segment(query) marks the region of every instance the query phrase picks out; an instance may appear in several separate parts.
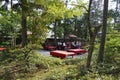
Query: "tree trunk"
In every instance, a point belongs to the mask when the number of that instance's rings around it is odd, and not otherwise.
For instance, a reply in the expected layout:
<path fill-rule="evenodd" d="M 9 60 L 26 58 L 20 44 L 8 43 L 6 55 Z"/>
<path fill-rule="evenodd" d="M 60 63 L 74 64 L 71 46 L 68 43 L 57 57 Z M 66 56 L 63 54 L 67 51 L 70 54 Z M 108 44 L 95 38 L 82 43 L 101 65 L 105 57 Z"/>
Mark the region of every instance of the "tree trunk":
<path fill-rule="evenodd" d="M 66 39 L 66 17 L 64 20 L 64 26 L 63 24 L 64 28 L 64 38 L 63 36 L 64 40 L 63 40 L 65 43 Z"/>
<path fill-rule="evenodd" d="M 107 22 L 108 10 L 108 4 L 109 0 L 104 0 L 104 4 L 103 15 L 103 26 L 102 31 L 101 42 L 98 56 L 98 60 L 97 61 L 98 63 L 103 62 L 103 58 L 104 50 L 105 43 L 106 33 Z"/>
<path fill-rule="evenodd" d="M 56 34 L 57 36 L 56 32 L 57 24 L 58 23 L 56 19 L 55 21 L 54 30 L 54 34 L 55 46 L 57 46 L 57 37 Z"/>
<path fill-rule="evenodd" d="M 26 19 L 26 15 L 25 11 L 26 11 L 24 6 L 26 1 L 22 0 L 21 1 L 22 5 L 21 3 L 22 11 L 22 24 L 21 22 L 22 28 L 22 47 L 24 47 L 27 43 L 27 32 Z"/>
<path fill-rule="evenodd" d="M 90 67 L 91 63 L 92 55 L 94 48 L 94 46 L 95 36 L 91 38 L 90 41 L 90 46 L 88 52 L 87 64 L 86 67 Z"/>
<path fill-rule="evenodd" d="M 32 29 L 31 42 L 33 45 L 35 43 L 36 39 L 35 40 L 36 30 L 36 19 L 34 15 L 33 17 L 32 21 L 33 19 Z"/>
<path fill-rule="evenodd" d="M 86 67 L 89 67 L 90 66 L 92 54 L 93 50 L 93 46 L 94 44 L 92 38 L 93 40 L 92 36 L 93 38 L 93 34 L 91 28 L 90 17 L 90 13 L 92 1 L 93 0 L 89 0 L 89 6 L 88 10 L 88 14 L 87 18 L 88 16 L 87 22 L 88 20 L 87 24 L 88 22 L 88 28 L 90 36 L 90 46 L 88 51 L 88 55 Z"/>
<path fill-rule="evenodd" d="M 90 20 L 91 6 L 93 0 L 90 0 L 89 3 L 88 16 L 88 28 L 90 36 L 90 43 L 89 41 L 90 44 L 88 52 L 88 55 L 86 67 L 90 67 L 91 64 L 92 54 L 94 50 L 94 44 L 96 36 L 101 26 L 101 24 L 97 26 L 95 26 L 94 31 L 92 31 L 91 26 L 91 22 L 90 21 L 92 20 Z"/>
<path fill-rule="evenodd" d="M 94 30 L 93 37 L 91 37 L 90 42 L 90 46 L 88 52 L 87 65 L 87 67 L 90 67 L 91 59 L 92 59 L 92 55 L 94 48 L 94 44 L 96 36 L 98 32 L 101 27 L 101 25 L 97 26 L 96 27 Z"/>

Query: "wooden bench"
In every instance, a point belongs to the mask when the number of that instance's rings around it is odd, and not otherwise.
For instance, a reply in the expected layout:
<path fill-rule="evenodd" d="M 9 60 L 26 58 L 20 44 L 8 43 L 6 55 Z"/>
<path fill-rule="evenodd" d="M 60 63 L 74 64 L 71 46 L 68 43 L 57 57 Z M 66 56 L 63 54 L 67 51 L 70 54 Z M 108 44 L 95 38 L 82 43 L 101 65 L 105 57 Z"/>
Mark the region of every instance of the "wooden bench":
<path fill-rule="evenodd" d="M 72 57 L 76 54 L 72 52 L 70 52 L 59 50 L 54 50 L 56 51 L 52 51 L 51 50 L 50 55 L 56 57 L 63 59 L 69 56 L 73 56 Z"/>
<path fill-rule="evenodd" d="M 46 45 L 48 46 L 44 46 L 44 49 L 52 51 L 52 50 L 56 50 L 56 47 L 51 45 Z"/>
<path fill-rule="evenodd" d="M 2 51 L 6 50 L 6 48 L 0 47 L 0 51 Z"/>
<path fill-rule="evenodd" d="M 72 52 L 76 54 L 76 55 L 85 53 L 88 52 L 84 49 L 69 49 L 68 52 Z"/>

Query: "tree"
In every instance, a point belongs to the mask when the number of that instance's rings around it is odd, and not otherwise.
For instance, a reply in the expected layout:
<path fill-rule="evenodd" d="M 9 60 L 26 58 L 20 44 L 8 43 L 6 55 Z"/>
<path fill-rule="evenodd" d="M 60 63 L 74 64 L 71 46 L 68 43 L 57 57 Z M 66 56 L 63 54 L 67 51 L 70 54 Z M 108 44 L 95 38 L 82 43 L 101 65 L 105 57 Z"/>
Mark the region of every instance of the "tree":
<path fill-rule="evenodd" d="M 108 12 L 108 4 L 109 0 L 104 0 L 104 4 L 103 15 L 103 21 L 102 34 L 101 39 L 99 52 L 98 57 L 97 63 L 98 61 L 98 63 L 103 62 L 103 58 L 104 50 L 105 43 L 106 33 L 107 22 Z"/>
<path fill-rule="evenodd" d="M 14 0 L 2 0 L 1 2 L 3 3 L 3 1 L 6 3 L 3 4 L 1 4 L 0 13 L 1 17 L 0 22 L 0 29 L 1 27 L 0 31 L 2 32 L 1 39 L 1 43 L 5 43 L 6 44 L 7 42 L 7 46 L 9 44 L 11 46 L 15 46 L 16 42 L 16 38 L 17 38 L 19 34 L 20 27 L 19 23 L 20 25 L 20 15 L 18 14 L 14 11 L 13 12 L 13 8 L 10 8 L 13 6 L 13 2 L 12 1 Z M 10 5 L 10 7 L 7 6 Z"/>
<path fill-rule="evenodd" d="M 27 43 L 27 31 L 26 18 L 27 16 L 26 15 L 27 11 L 26 4 L 27 3 L 26 0 L 21 0 L 21 2 L 22 14 L 21 13 L 22 17 L 21 16 L 22 20 L 22 23 L 21 21 L 22 29 L 22 47 L 24 47 Z"/>
<path fill-rule="evenodd" d="M 33 36 L 32 39 L 33 37 L 33 41 L 35 36 L 37 34 L 39 34 L 37 30 L 38 30 L 38 26 L 40 31 L 40 27 L 43 28 L 43 25 L 45 29 L 45 26 L 47 30 L 47 27 L 54 23 L 58 20 L 60 20 L 60 21 L 64 19 L 65 20 L 64 25 L 68 27 L 65 28 L 70 30 L 67 31 L 70 31 L 73 27 L 74 29 L 74 24 L 71 25 L 72 21 L 74 23 L 72 20 L 73 17 L 74 19 L 74 16 L 82 16 L 83 12 L 82 10 L 84 9 L 80 8 L 74 8 L 76 7 L 71 8 L 67 8 L 64 2 L 63 2 L 59 0 L 51 0 L 47 1 L 43 0 L 33 0 L 35 1 L 27 0 L 26 1 L 20 0 L 6 0 L 8 4 L 8 1 L 11 1 L 11 3 L 15 1 L 17 1 L 17 3 L 12 4 L 11 10 L 12 8 L 13 12 L 13 13 L 20 14 L 21 16 L 21 20 L 22 34 L 21 32 L 22 38 L 22 46 L 24 47 L 26 45 L 27 41 L 27 30 L 29 30 L 33 32 L 32 36 Z M 63 29 L 61 28 L 62 31 L 60 32 L 63 32 Z M 63 18 L 66 16 L 66 19 Z M 82 6 L 83 6 L 82 2 L 80 5 L 82 4 Z M 11 23 L 14 22 L 13 20 Z M 58 24 L 57 26 L 59 26 Z M 30 20 L 32 21 L 29 21 Z M 29 23 L 30 22 L 32 23 Z"/>
<path fill-rule="evenodd" d="M 93 36 L 92 30 L 91 30 L 91 23 L 90 23 L 90 11 L 91 11 L 91 5 L 92 5 L 92 2 L 93 0 L 89 0 L 89 6 L 88 6 L 88 15 L 87 18 L 88 18 L 87 20 L 88 20 L 88 29 L 90 34 L 90 38 Z M 89 67 L 91 62 L 91 57 L 92 57 L 93 48 L 92 47 L 93 46 L 94 42 L 92 42 L 90 43 L 90 47 L 88 51 L 88 58 L 87 58 L 87 67 Z M 92 40 L 90 39 L 90 40 Z M 91 49 L 90 49 L 91 48 Z"/>
<path fill-rule="evenodd" d="M 56 36 L 62 38 L 66 38 L 69 36 L 67 35 L 74 34 L 81 32 L 80 30 L 82 29 L 80 29 L 81 25 L 79 25 L 79 22 L 78 22 L 81 16 L 83 16 L 83 13 L 86 12 L 84 7 L 87 5 L 82 1 L 80 0 L 82 2 L 75 4 L 73 3 L 69 4 L 69 1 L 67 4 L 67 1 L 64 5 L 64 8 L 63 17 L 58 19 L 60 21 L 56 28 L 58 30 L 56 32 L 60 32 L 61 34 L 61 35 L 58 33 L 57 34 Z M 67 7 L 70 5 L 73 6 L 72 8 Z M 68 0 L 64 0 L 66 1 Z M 78 36 L 80 36 L 79 34 Z"/>
<path fill-rule="evenodd" d="M 92 54 L 94 50 L 94 46 L 95 42 L 94 44 L 96 36 L 101 26 L 101 24 L 93 25 L 91 19 L 91 9 L 92 5 L 91 7 L 93 0 L 89 0 L 88 13 L 88 17 L 87 15 L 88 20 L 87 18 L 88 29 L 90 37 L 89 46 L 90 44 L 88 51 L 88 55 L 86 67 L 90 67 L 92 56 Z M 92 28 L 92 26 L 93 26 L 93 27 Z"/>
<path fill-rule="evenodd" d="M 26 7 L 27 1 L 19 0 L 17 1 L 19 2 L 13 5 L 13 3 L 12 5 L 13 0 L 11 0 L 11 15 L 13 13 L 12 10 L 14 8 L 20 6 L 21 6 L 22 10 L 22 15 L 21 13 L 22 17 L 22 23 L 21 21 L 22 29 L 22 46 L 24 47 L 26 45 L 27 41 L 27 32 L 26 21 L 26 17 L 27 5 Z M 3 7 L 3 9 L 8 9 L 8 7 L 7 7 L 9 4 L 9 0 L 5 0 L 5 4 L 1 7 Z M 14 10 L 15 10 L 16 9 L 14 9 Z M 11 16 L 12 18 L 12 15 Z M 12 23 L 12 22 L 11 21 L 11 23 Z M 13 31 L 13 30 L 12 29 L 12 31 Z"/>

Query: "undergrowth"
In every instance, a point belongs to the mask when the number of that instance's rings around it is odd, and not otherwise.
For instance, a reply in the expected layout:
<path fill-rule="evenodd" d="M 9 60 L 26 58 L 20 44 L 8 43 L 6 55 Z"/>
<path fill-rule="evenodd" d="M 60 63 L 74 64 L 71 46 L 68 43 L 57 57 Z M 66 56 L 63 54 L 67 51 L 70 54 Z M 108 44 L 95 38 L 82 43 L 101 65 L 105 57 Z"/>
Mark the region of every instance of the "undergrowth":
<path fill-rule="evenodd" d="M 115 56 L 114 61 L 117 61 L 115 62 L 110 62 L 105 59 L 103 59 L 107 61 L 105 61 L 101 64 L 99 64 L 95 63 L 96 58 L 93 59 L 92 63 L 90 68 L 86 68 L 86 58 L 75 58 L 61 59 L 52 57 L 48 57 L 41 54 L 37 51 L 30 47 L 27 47 L 19 49 L 17 48 L 8 50 L 0 53 L 0 62 L 1 60 L 0 67 L 0 80 L 109 80 L 119 80 L 120 78 L 120 74 L 119 76 L 120 70 L 119 66 L 120 67 L 118 59 L 117 60 L 118 55 L 116 53 Z M 94 57 L 98 56 L 96 54 L 92 56 Z"/>

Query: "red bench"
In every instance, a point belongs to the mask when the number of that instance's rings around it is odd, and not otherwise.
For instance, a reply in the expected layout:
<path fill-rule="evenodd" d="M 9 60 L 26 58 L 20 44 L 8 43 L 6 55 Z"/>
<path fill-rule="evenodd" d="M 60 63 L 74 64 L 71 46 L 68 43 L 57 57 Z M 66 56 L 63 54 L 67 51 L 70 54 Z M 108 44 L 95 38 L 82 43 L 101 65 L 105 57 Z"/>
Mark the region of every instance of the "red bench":
<path fill-rule="evenodd" d="M 76 55 L 85 53 L 88 52 L 84 49 L 69 49 L 68 52 L 74 52 Z"/>
<path fill-rule="evenodd" d="M 48 46 L 44 46 L 44 49 L 52 51 L 52 50 L 56 50 L 56 47 L 51 45 L 46 45 Z"/>
<path fill-rule="evenodd" d="M 62 59 L 67 58 L 65 57 L 72 56 L 72 58 L 75 54 L 76 53 L 70 52 L 59 50 L 54 50 L 56 51 L 51 51 L 50 54 L 51 56 L 58 57 Z"/>
<path fill-rule="evenodd" d="M 5 48 L 0 47 L 0 51 L 3 51 L 7 49 Z"/>

